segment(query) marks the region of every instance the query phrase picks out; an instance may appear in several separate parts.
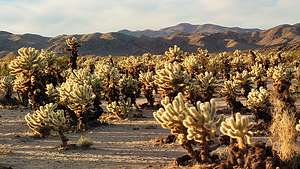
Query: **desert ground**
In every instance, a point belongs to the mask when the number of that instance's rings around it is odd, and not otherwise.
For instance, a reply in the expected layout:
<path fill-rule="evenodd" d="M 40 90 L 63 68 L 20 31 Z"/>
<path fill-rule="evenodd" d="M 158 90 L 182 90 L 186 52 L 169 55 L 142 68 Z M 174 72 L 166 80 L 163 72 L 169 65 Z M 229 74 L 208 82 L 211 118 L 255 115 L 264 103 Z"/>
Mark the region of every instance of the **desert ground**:
<path fill-rule="evenodd" d="M 29 137 L 30 130 L 26 125 L 24 118 L 25 114 L 29 112 L 29 110 L 22 111 L 19 109 L 7 110 L 9 109 L 0 109 L 0 144 L 2 152 L 0 155 L 0 164 L 3 166 L 8 166 L 14 169 L 57 169 L 55 168 L 64 169 L 93 169 L 110 168 L 114 169 L 121 168 L 162 168 L 172 163 L 175 158 L 185 154 L 184 150 L 180 146 L 175 144 L 171 145 L 161 145 L 155 141 L 168 135 L 169 131 L 160 127 L 153 117 L 152 110 L 144 110 L 143 114 L 146 118 L 130 118 L 127 120 L 113 122 L 109 125 L 101 126 L 87 131 L 83 133 L 73 133 L 71 132 L 66 134 L 71 143 L 76 143 L 81 134 L 90 138 L 94 143 L 90 149 L 86 150 L 77 150 L 59 151 L 57 147 L 61 144 L 59 138 L 54 131 L 50 137 L 40 139 Z"/>

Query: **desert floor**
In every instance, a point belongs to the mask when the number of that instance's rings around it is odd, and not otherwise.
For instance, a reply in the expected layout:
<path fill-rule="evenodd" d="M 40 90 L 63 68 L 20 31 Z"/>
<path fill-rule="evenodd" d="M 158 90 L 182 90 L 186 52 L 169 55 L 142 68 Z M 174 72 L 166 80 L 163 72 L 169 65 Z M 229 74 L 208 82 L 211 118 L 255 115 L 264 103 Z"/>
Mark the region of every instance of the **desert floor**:
<path fill-rule="evenodd" d="M 59 151 L 58 147 L 61 143 L 57 134 L 54 131 L 51 136 L 41 139 L 33 138 L 29 136 L 30 130 L 27 126 L 23 116 L 30 111 L 28 110 L 21 111 L 20 109 L 11 110 L 5 109 L 0 109 L 0 166 L 8 166 L 14 169 L 106 169 L 152 168 L 169 168 L 173 165 L 176 158 L 186 154 L 185 150 L 177 144 L 158 144 L 157 140 L 164 138 L 169 134 L 169 131 L 160 127 L 153 117 L 153 110 L 143 110 L 143 114 L 146 118 L 130 118 L 126 120 L 114 122 L 110 125 L 94 128 L 81 134 L 90 138 L 93 142 L 91 149 L 85 150 L 77 150 Z M 80 133 L 69 132 L 65 135 L 70 139 L 71 144 L 76 142 L 80 137 Z M 226 106 L 222 98 L 217 100 L 218 109 L 222 109 Z M 145 99 L 140 99 L 137 104 L 145 103 Z"/>
<path fill-rule="evenodd" d="M 0 166 L 9 166 L 15 169 L 70 169 L 107 169 L 111 168 L 115 169 L 120 168 L 163 168 L 171 163 L 175 158 L 185 154 L 184 150 L 178 145 L 158 145 L 155 140 L 168 136 L 169 131 L 160 127 L 153 118 L 152 110 L 144 110 L 143 114 L 146 118 L 131 118 L 122 121 L 114 122 L 111 125 L 95 128 L 83 133 L 82 134 L 92 139 L 93 143 L 91 149 L 85 150 L 78 150 L 58 151 L 57 147 L 61 144 L 59 138 L 54 131 L 50 137 L 42 139 L 33 138 L 27 135 L 30 131 L 25 122 L 24 117 L 29 110 L 21 111 L 18 109 L 12 110 L 4 109 L 0 109 Z M 80 137 L 81 133 L 67 133 L 66 136 L 70 139 L 70 143 L 75 143 Z"/>

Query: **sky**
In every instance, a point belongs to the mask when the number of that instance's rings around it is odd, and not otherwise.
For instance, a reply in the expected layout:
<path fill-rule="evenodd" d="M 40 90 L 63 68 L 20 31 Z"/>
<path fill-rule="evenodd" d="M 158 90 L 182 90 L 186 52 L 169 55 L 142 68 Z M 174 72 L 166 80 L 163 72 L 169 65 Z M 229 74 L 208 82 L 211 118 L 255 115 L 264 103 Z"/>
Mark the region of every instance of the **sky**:
<path fill-rule="evenodd" d="M 118 31 L 123 29 L 136 30 L 152 29 L 156 30 L 162 28 L 175 25 L 180 23 L 203 24 L 209 23 L 232 27 L 237 26 L 247 28 L 256 28 L 267 29 L 282 24 L 292 24 L 300 22 L 300 0 L 0 0 L 0 31 L 6 31 L 19 34 L 28 33 L 33 33 L 48 36 L 56 36 L 62 34 L 89 33 L 100 32 L 109 32 Z"/>

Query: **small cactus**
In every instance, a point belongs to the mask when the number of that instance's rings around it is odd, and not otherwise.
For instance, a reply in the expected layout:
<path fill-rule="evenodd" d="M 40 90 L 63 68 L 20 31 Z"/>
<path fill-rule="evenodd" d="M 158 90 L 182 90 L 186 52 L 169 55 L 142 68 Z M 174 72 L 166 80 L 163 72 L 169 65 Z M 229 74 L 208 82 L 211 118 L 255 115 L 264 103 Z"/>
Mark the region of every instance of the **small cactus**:
<path fill-rule="evenodd" d="M 62 141 L 62 146 L 66 148 L 68 139 L 63 135 L 63 131 L 67 130 L 68 128 L 67 121 L 65 117 L 64 112 L 63 110 L 56 110 L 57 108 L 57 104 L 55 104 L 51 103 L 44 106 L 40 106 L 39 110 L 37 110 L 33 113 L 28 113 L 25 117 L 26 122 L 30 129 L 34 131 L 36 133 L 42 135 L 40 136 L 45 136 L 50 133 L 48 132 L 51 130 L 57 131 L 59 134 Z"/>
<path fill-rule="evenodd" d="M 252 144 L 252 132 L 250 131 L 249 130 L 250 125 L 248 117 L 242 117 L 240 113 L 236 113 L 235 115 L 235 119 L 234 117 L 227 118 L 226 120 L 221 123 L 221 127 L 220 129 L 221 133 L 230 137 L 237 140 L 239 148 L 241 149 L 245 148 L 246 144 Z"/>

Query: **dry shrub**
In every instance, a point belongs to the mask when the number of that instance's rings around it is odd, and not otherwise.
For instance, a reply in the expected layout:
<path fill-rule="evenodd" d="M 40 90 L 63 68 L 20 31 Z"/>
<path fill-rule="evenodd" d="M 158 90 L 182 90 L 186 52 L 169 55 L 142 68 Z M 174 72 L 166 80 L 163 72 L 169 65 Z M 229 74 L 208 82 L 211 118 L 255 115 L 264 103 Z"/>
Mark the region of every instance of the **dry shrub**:
<path fill-rule="evenodd" d="M 84 148 L 89 148 L 92 144 L 93 146 L 93 141 L 88 137 L 84 136 L 81 136 L 79 140 L 77 142 L 77 146 Z"/>
<path fill-rule="evenodd" d="M 6 145 L 0 144 L 0 155 L 7 155 L 13 152 L 12 151 L 12 150 L 10 146 L 8 145 Z"/>
<path fill-rule="evenodd" d="M 270 126 L 271 137 L 270 137 L 273 148 L 273 149 L 277 151 L 280 158 L 284 161 L 289 161 L 293 159 L 297 154 L 299 151 L 299 147 L 298 147 L 296 142 L 297 136 L 297 132 L 295 128 L 296 124 L 296 120 L 295 115 L 293 112 L 286 111 L 284 110 L 281 112 L 277 112 L 273 114 L 273 121 L 271 127 Z"/>

